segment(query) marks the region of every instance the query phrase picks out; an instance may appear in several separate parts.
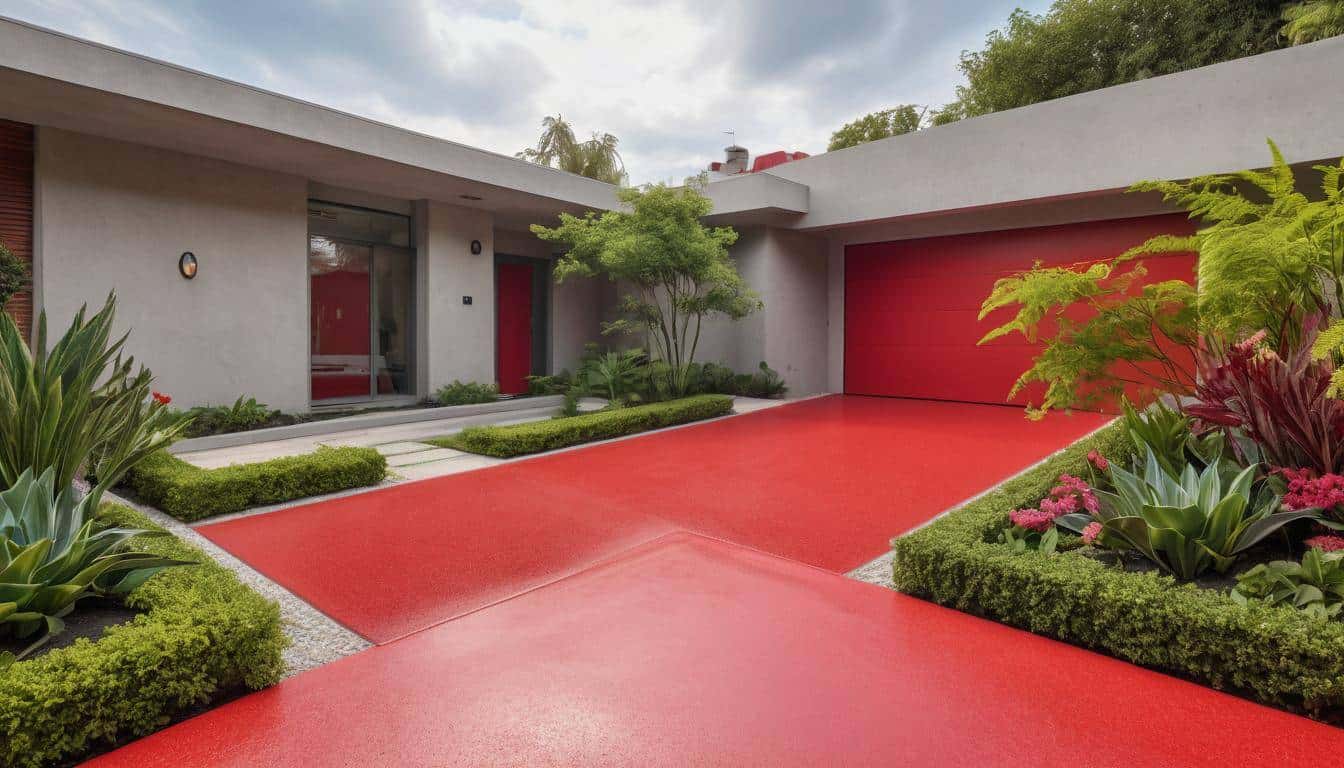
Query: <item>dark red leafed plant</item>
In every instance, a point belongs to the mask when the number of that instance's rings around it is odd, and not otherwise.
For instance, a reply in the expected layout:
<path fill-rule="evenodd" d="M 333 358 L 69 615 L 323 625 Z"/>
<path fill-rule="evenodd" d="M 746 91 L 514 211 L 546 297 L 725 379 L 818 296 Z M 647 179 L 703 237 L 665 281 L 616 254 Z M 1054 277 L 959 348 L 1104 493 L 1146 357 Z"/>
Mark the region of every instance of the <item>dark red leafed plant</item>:
<path fill-rule="evenodd" d="M 1307 321 L 1298 343 L 1277 353 L 1263 345 L 1264 333 L 1259 333 L 1221 353 L 1202 349 L 1197 358 L 1200 379 L 1195 392 L 1196 403 L 1185 407 L 1186 413 L 1197 419 L 1196 429 L 1204 433 L 1217 428 L 1238 428 L 1259 445 L 1262 460 L 1275 468 L 1308 468 L 1319 474 L 1336 473 L 1344 460 L 1344 401 L 1326 397 L 1333 369 L 1329 360 L 1313 361 L 1310 350 L 1317 333 L 1317 322 Z M 1242 461 L 1250 461 L 1236 441 L 1232 441 Z"/>

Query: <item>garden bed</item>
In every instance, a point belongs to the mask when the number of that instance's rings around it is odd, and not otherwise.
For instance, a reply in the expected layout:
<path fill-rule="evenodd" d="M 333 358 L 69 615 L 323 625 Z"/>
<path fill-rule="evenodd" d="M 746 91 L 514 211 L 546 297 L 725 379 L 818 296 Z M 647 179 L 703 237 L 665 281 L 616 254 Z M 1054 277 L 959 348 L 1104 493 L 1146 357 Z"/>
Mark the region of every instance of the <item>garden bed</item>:
<path fill-rule="evenodd" d="M 162 451 L 152 454 L 126 474 L 125 484 L 140 500 L 186 522 L 269 504 L 273 504 L 355 488 L 376 485 L 386 477 L 386 459 L 374 449 L 359 447 L 323 447 L 312 453 L 214 469 L 203 469 Z"/>
<path fill-rule="evenodd" d="M 732 409 L 733 397 L 721 395 L 699 395 L 660 403 L 611 409 L 578 415 L 516 425 L 467 428 L 456 435 L 428 440 L 431 444 L 499 458 L 505 458 L 541 452 L 727 415 Z"/>
<path fill-rule="evenodd" d="M 1114 461 L 1124 461 L 1134 450 L 1118 424 L 1085 439 L 988 494 L 893 542 L 895 586 L 902 592 L 1105 653 L 1281 707 L 1337 723 L 1344 717 L 1344 621 L 1318 619 L 1282 606 L 1235 603 L 1227 590 L 1178 583 L 1169 576 L 1124 569 L 1072 551 L 1017 553 L 997 540 L 1010 510 L 1032 506 L 1049 494 L 1061 474 L 1085 475 L 1087 452 L 1094 449 Z M 1061 550 L 1078 543 L 1077 537 L 1068 537 Z"/>
<path fill-rule="evenodd" d="M 197 549 L 171 536 L 140 541 L 136 548 L 168 557 L 194 561 L 199 565 L 164 570 L 128 596 L 126 607 L 140 613 L 128 622 L 106 628 L 97 639 L 84 638 L 16 664 L 0 674 L 0 766 L 36 767 L 70 761 L 162 728 L 174 718 L 247 689 L 258 689 L 277 683 L 283 672 L 282 650 L 288 642 L 282 631 L 278 607 L 240 583 L 234 575 Z M 118 525 L 156 529 L 148 519 L 125 507 L 106 505 L 99 516 Z"/>

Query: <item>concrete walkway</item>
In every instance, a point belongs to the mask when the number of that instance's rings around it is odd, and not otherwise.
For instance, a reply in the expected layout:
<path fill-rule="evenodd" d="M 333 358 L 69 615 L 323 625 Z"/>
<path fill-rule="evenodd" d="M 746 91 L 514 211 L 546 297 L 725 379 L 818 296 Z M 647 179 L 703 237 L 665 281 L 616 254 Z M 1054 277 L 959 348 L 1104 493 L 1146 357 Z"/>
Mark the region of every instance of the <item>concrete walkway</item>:
<path fill-rule="evenodd" d="M 490 425 L 497 426 L 525 423 L 554 418 L 559 412 L 555 408 L 532 409 L 359 429 L 231 447 L 180 453 L 178 458 L 200 467 L 210 469 L 236 464 L 251 463 L 312 452 L 323 446 L 339 447 L 346 446 L 373 447 L 386 457 L 393 481 L 420 480 L 449 475 L 496 465 L 507 461 L 436 446 L 422 441 L 456 433 L 468 427 Z M 782 404 L 787 401 L 738 397 L 734 401 L 735 413 L 748 413 Z M 606 400 L 585 397 L 580 403 L 580 410 L 586 412 L 596 411 L 605 406 Z"/>

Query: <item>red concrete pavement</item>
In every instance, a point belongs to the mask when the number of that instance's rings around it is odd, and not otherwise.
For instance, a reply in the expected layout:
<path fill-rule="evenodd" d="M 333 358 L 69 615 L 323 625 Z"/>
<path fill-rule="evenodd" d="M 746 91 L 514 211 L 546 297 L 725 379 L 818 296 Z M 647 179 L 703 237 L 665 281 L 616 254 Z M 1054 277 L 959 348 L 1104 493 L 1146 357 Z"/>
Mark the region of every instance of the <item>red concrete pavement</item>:
<path fill-rule="evenodd" d="M 382 643 L 581 569 L 639 543 L 676 530 L 688 530 L 746 544 L 832 570 L 847 571 L 885 551 L 889 539 L 1102 424 L 1105 418 L 1091 414 L 1057 415 L 1040 424 L 1025 423 L 1019 410 L 1001 407 L 875 398 L 829 397 L 715 422 L 256 516 L 201 527 L 206 536 L 368 638 Z"/>
<path fill-rule="evenodd" d="M 1344 752 L 1344 732 L 1093 653 L 742 547 L 686 534 L 673 534 L 574 576 L 389 645 L 374 648 L 216 709 L 90 763 L 97 768 L 176 766 L 643 766 L 840 765 L 1088 767 L 1314 765 Z"/>
<path fill-rule="evenodd" d="M 833 571 L 846 572 L 888 550 L 888 540 L 1102 425 L 1107 417 L 1094 414 L 1053 414 L 1041 423 L 1026 423 L 1019 408 L 931 401 L 832 396 L 713 422 L 211 525 L 199 529 L 212 540 L 367 638 L 382 643 L 571 573 L 668 532 L 686 530 L 747 545 Z"/>

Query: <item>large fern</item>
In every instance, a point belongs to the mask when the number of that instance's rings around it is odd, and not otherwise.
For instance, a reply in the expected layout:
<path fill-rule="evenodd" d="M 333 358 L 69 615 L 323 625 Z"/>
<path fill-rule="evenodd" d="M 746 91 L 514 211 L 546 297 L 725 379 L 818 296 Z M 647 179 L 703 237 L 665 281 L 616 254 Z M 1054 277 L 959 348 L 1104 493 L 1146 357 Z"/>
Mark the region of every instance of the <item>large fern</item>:
<path fill-rule="evenodd" d="M 1156 237 L 1126 254 L 1128 258 L 1194 250 L 1199 253 L 1198 306 L 1204 332 L 1234 339 L 1264 329 L 1274 344 L 1294 341 L 1300 333 L 1300 319 L 1320 313 L 1336 316 L 1344 298 L 1341 277 L 1344 273 L 1344 208 L 1340 199 L 1340 180 L 1344 165 L 1314 167 L 1322 176 L 1322 196 L 1312 198 L 1300 191 L 1294 173 L 1273 141 L 1268 142 L 1274 162 L 1269 169 L 1203 176 L 1183 182 L 1153 181 L 1136 184 L 1132 191 L 1156 191 L 1207 224 L 1191 238 Z"/>
<path fill-rule="evenodd" d="M 1048 409 L 1086 406 L 1138 391 L 1188 394 L 1195 380 L 1189 366 L 1190 354 L 1176 351 L 1181 346 L 1192 352 L 1204 337 L 1215 346 L 1265 329 L 1275 347 L 1300 341 L 1303 317 L 1339 317 L 1344 300 L 1344 165 L 1319 166 L 1321 195 L 1301 193 L 1293 171 L 1271 140 L 1271 168 L 1198 177 L 1185 182 L 1155 181 L 1136 184 L 1131 191 L 1159 193 L 1207 224 L 1191 237 L 1157 236 L 1105 263 L 1046 268 L 1041 266 L 998 282 L 982 306 L 981 318 L 1002 307 L 1017 307 L 1014 318 L 986 334 L 981 344 L 1013 332 L 1037 342 L 1042 323 L 1058 328 L 1010 393 L 1014 397 L 1032 382 L 1046 386 L 1044 402 L 1028 411 L 1035 416 Z M 1191 252 L 1199 253 L 1198 292 L 1188 282 L 1170 281 L 1131 290 L 1143 274 L 1142 257 Z M 1337 324 L 1321 334 L 1316 354 L 1344 356 L 1344 326 Z M 1344 393 L 1344 373 L 1337 373 L 1335 392 Z"/>

